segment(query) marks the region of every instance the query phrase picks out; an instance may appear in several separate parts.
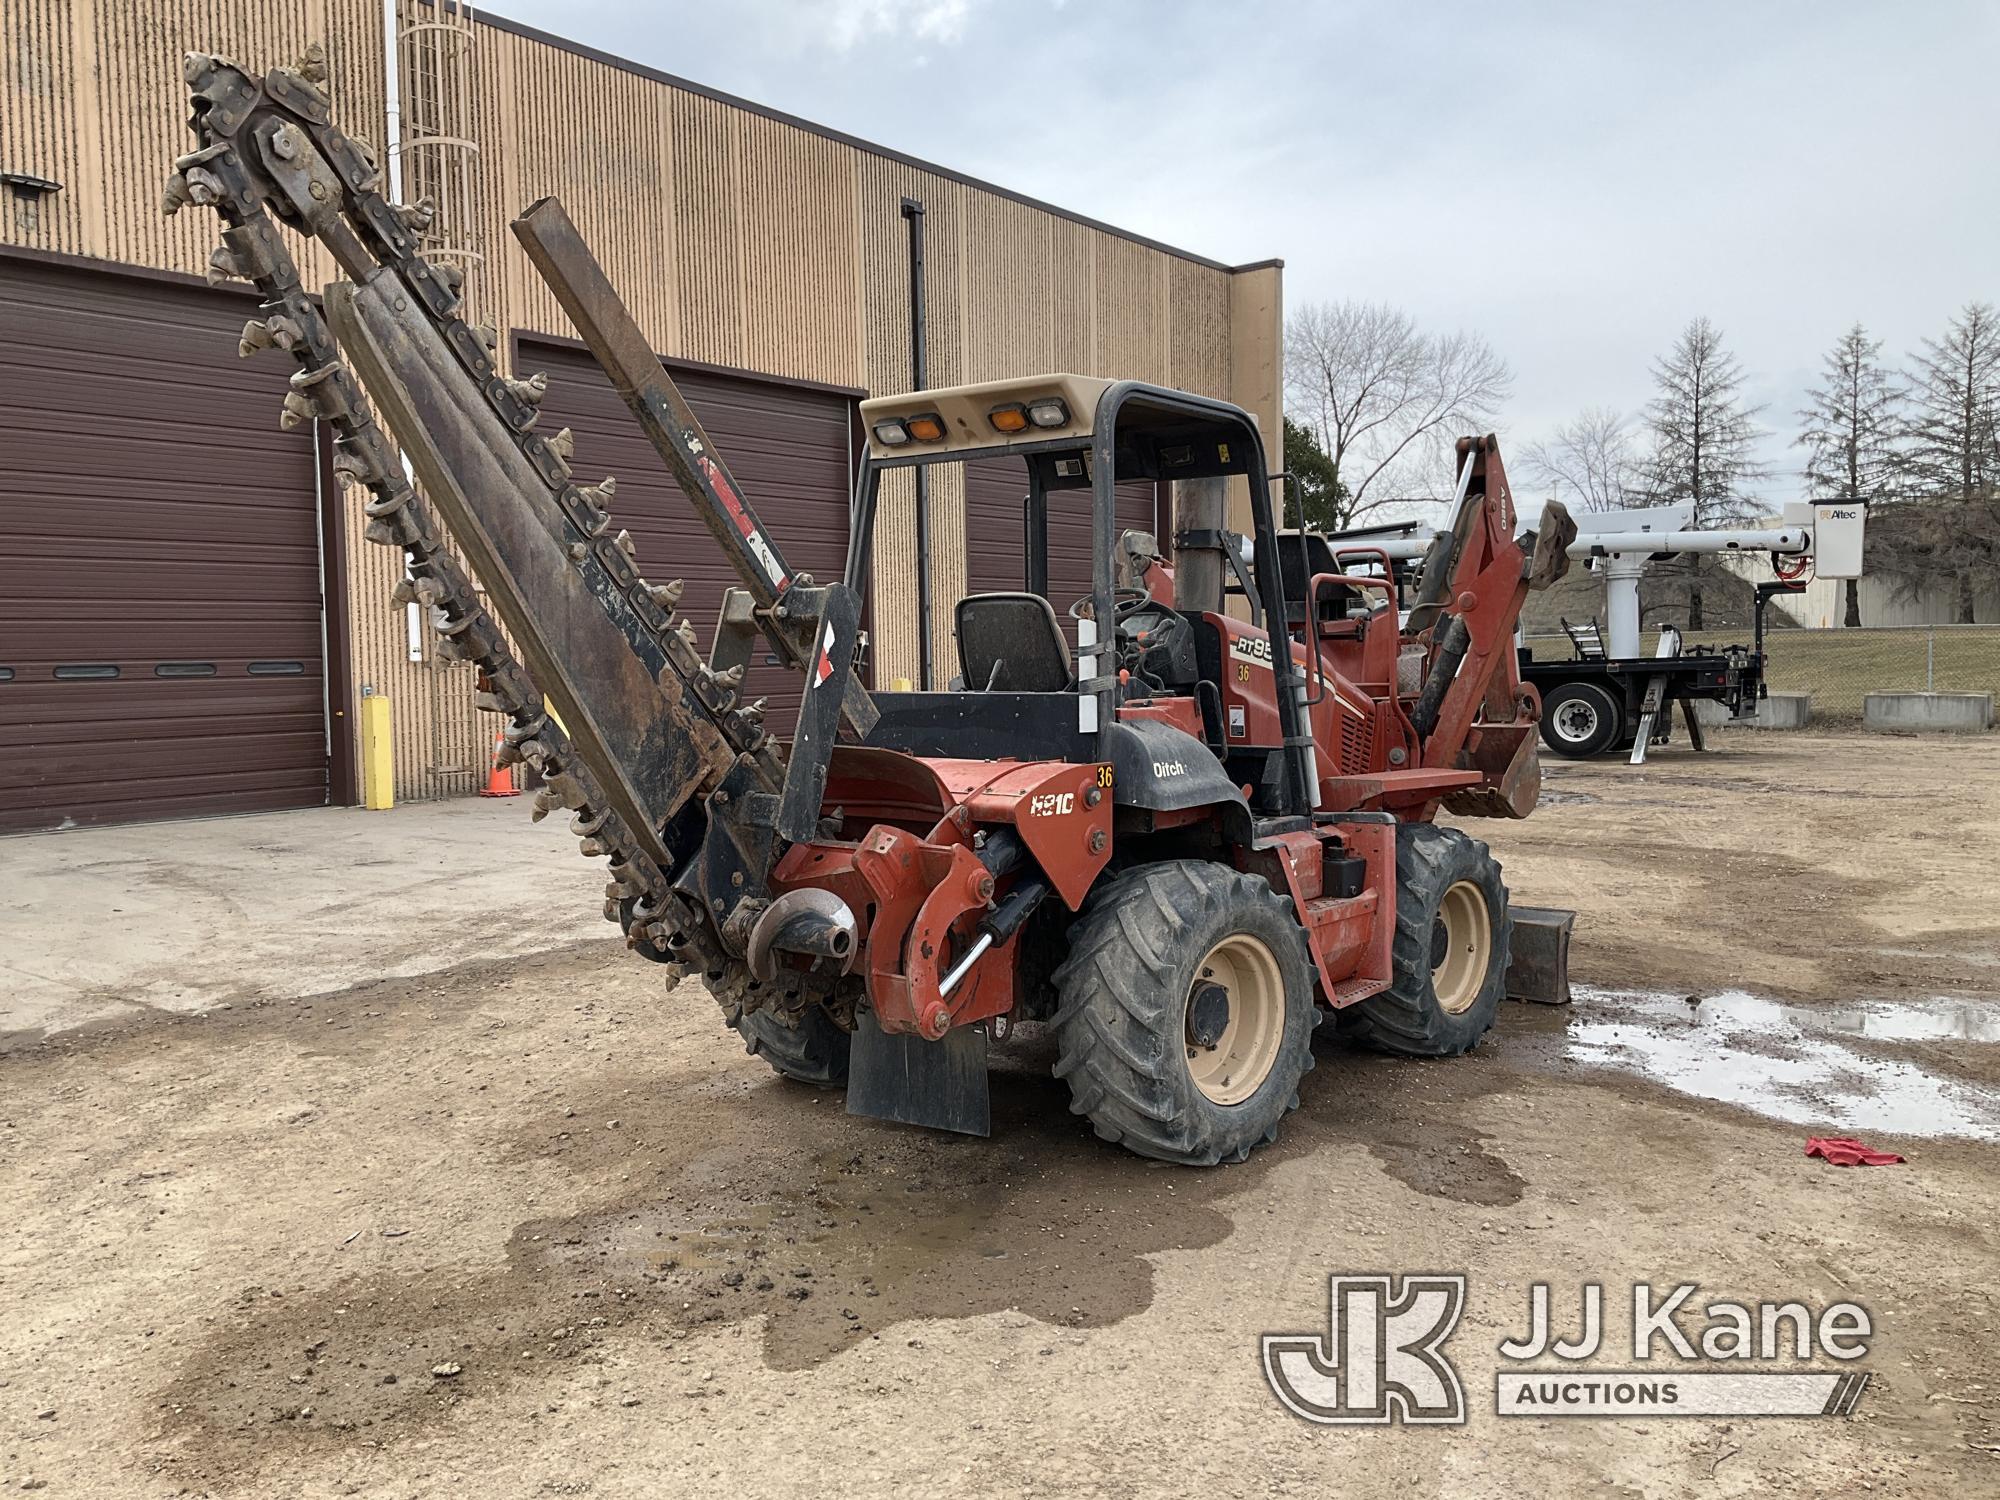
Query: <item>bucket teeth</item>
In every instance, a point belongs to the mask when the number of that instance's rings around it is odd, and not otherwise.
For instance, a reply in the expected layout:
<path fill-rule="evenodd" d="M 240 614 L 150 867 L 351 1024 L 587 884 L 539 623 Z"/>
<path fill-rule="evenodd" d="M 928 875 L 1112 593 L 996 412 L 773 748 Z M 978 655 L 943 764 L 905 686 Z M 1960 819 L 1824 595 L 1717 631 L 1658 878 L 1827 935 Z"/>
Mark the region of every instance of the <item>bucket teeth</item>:
<path fill-rule="evenodd" d="M 224 245 L 212 251 L 205 277 L 210 286 L 220 286 L 232 280 L 245 279 L 245 271 L 233 253 Z"/>
<path fill-rule="evenodd" d="M 567 464 L 574 450 L 574 437 L 572 429 L 566 427 L 546 440 L 548 448 Z"/>
<path fill-rule="evenodd" d="M 654 602 L 670 613 L 676 608 L 684 592 L 685 586 L 684 581 L 676 579 L 664 583 L 648 585 L 648 591 Z"/>

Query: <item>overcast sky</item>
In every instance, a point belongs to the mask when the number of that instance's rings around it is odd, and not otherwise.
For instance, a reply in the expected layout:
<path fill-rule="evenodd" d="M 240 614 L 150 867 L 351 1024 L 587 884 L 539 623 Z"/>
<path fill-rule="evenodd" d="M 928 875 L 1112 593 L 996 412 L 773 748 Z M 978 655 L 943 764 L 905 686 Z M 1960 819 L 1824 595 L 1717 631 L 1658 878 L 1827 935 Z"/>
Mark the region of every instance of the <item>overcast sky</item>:
<path fill-rule="evenodd" d="M 1500 430 L 1513 451 L 1588 404 L 1637 410 L 1650 395 L 1649 363 L 1696 314 L 1720 325 L 1765 410 L 1773 501 L 1798 493 L 1795 414 L 1826 346 L 1859 318 L 1898 360 L 1968 300 L 2000 300 L 2000 4 L 1995 0 L 1781 3 L 1188 4 L 1141 0 L 718 0 L 696 5 L 613 0 L 507 0 L 484 8 L 1232 264 L 1282 256 L 1288 304 L 1348 297 L 1397 303 L 1429 327 L 1480 331 L 1514 367 L 1517 388 Z"/>

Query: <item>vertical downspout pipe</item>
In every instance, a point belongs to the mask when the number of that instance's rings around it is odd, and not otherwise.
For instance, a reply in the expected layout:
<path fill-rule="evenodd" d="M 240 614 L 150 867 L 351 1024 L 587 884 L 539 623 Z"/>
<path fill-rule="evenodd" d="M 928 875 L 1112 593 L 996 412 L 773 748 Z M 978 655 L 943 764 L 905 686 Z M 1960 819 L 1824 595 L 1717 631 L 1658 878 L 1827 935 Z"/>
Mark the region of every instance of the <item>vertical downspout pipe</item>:
<path fill-rule="evenodd" d="M 917 607 L 919 638 L 919 690 L 928 691 L 933 689 L 933 657 L 931 636 L 932 592 L 928 469 L 921 464 L 914 468 L 915 500 L 915 543 L 917 571 Z M 911 389 L 918 392 L 928 385 L 924 242 L 924 206 L 914 199 L 903 198 L 900 210 L 908 226 L 911 341 Z"/>

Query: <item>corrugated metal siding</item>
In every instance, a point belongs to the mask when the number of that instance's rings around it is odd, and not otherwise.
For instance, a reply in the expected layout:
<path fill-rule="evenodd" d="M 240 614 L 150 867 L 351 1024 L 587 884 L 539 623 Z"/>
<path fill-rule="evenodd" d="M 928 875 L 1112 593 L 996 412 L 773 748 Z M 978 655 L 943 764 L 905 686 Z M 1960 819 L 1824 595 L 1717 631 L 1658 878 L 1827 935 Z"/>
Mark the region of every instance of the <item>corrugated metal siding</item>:
<path fill-rule="evenodd" d="M 926 204 L 930 378 L 935 385 L 1053 368 L 1169 381 L 1268 407 L 1268 391 L 1235 389 L 1233 371 L 1272 364 L 1245 353 L 1276 333 L 1231 328 L 1230 274 L 596 59 L 475 20 L 472 54 L 477 203 L 442 206 L 467 218 L 465 238 L 485 260 L 467 279 L 471 311 L 501 329 L 573 333 L 506 230 L 509 219 L 540 193 L 560 194 L 655 345 L 663 354 L 887 393 L 908 388 L 907 232 L 898 208 L 904 195 Z M 0 83 L 0 145 L 8 166 L 64 181 L 30 230 L 9 203 L 0 206 L 0 240 L 198 273 L 217 237 L 212 216 L 160 217 L 157 190 L 174 156 L 188 149 L 180 54 L 201 48 L 259 63 L 291 60 L 313 39 L 327 43 L 336 115 L 350 132 L 384 142 L 382 19 L 375 0 L 0 0 L 6 68 Z M 357 681 L 394 699 L 400 797 L 433 796 L 467 788 L 479 770 L 493 724 L 471 710 L 466 671 L 409 657 L 403 614 L 386 603 L 401 566 L 390 551 L 361 543 L 358 500 L 347 498 Z M 877 680 L 916 675 L 914 518 L 907 475 L 887 482 L 877 530 L 871 624 Z M 932 482 L 933 650 L 948 662 L 950 605 L 967 584 L 966 517 L 960 475 L 948 469 Z M 429 5 L 398 0 L 403 23 L 432 18 Z M 316 255 L 305 266 L 308 279 L 326 279 L 332 267 Z"/>

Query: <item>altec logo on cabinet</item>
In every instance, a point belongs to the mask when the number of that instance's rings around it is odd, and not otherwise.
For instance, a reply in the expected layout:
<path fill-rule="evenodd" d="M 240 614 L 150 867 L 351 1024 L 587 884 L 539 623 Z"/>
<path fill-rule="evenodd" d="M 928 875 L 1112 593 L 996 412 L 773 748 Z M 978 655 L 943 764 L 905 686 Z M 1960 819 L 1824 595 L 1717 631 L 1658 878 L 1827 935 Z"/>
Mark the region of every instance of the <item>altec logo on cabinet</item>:
<path fill-rule="evenodd" d="M 1801 1301 L 1711 1302 L 1696 1308 L 1697 1285 L 1682 1282 L 1663 1292 L 1644 1282 L 1631 1287 L 1630 1358 L 1639 1368 L 1603 1368 L 1589 1363 L 1604 1349 L 1606 1317 L 1603 1285 L 1589 1282 L 1579 1289 L 1574 1337 L 1556 1335 L 1548 1283 L 1530 1286 L 1526 1334 L 1500 1342 L 1494 1411 L 1501 1416 L 1659 1417 L 1664 1416 L 1846 1416 L 1853 1412 L 1870 1377 L 1864 1370 L 1812 1367 L 1820 1358 L 1848 1366 L 1865 1355 L 1874 1326 L 1860 1304 L 1839 1301 L 1817 1311 Z M 1459 1371 L 1444 1349 L 1465 1311 L 1468 1289 L 1464 1274 L 1330 1275 L 1327 1332 L 1264 1335 L 1261 1346 L 1265 1378 L 1285 1408 L 1316 1425 L 1459 1425 L 1467 1421 L 1468 1403 Z"/>

